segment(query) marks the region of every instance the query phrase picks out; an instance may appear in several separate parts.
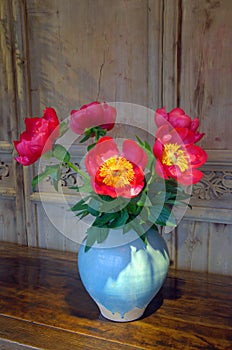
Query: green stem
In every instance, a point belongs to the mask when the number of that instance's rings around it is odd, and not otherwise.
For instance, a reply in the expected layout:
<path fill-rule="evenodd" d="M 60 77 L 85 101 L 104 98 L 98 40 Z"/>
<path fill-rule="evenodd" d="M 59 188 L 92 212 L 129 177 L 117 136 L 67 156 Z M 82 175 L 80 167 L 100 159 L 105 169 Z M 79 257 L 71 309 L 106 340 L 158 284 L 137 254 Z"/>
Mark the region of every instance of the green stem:
<path fill-rule="evenodd" d="M 81 170 L 74 164 L 70 161 L 69 161 L 65 163 L 78 173 L 85 178 L 89 180 L 89 176 Z"/>
<path fill-rule="evenodd" d="M 149 180 L 148 180 L 145 188 L 145 192 L 148 188 L 148 187 L 155 178 L 155 174 L 156 176 L 155 172 L 154 161 L 152 161 L 151 167 L 150 172 L 151 170 L 151 176 Z"/>

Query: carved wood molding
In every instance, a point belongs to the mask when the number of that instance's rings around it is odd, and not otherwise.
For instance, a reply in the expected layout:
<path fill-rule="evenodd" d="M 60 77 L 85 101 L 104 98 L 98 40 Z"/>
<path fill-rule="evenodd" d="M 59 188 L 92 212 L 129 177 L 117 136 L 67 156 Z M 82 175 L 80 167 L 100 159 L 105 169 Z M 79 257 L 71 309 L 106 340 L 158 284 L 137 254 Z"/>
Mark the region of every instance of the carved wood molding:
<path fill-rule="evenodd" d="M 0 139 L 0 153 L 5 154 L 11 154 L 13 150 L 13 144 L 9 142 L 5 141 L 1 141 Z"/>
<path fill-rule="evenodd" d="M 2 180 L 4 178 L 9 176 L 9 168 L 8 164 L 7 164 L 2 161 L 0 163 L 0 180 Z"/>
<path fill-rule="evenodd" d="M 219 199 L 226 194 L 232 194 L 232 171 L 228 170 L 219 170 L 204 170 L 204 176 L 200 182 L 193 186 L 193 190 L 192 194 L 194 199 L 205 200 L 207 201 L 213 199 Z M 81 185 L 82 181 L 80 176 L 74 171 L 70 167 L 64 168 L 61 177 L 61 187 L 68 187 L 77 185 Z M 52 186 L 52 181 L 50 177 L 48 179 Z M 75 163 L 76 166 L 79 166 L 79 163 Z"/>
<path fill-rule="evenodd" d="M 209 171 L 204 171 L 204 176 L 201 181 L 201 182 L 193 186 L 193 198 L 204 200 L 218 199 L 222 197 L 226 194 L 232 194 L 232 171 L 228 171 L 213 170 Z"/>
<path fill-rule="evenodd" d="M 64 168 L 61 177 L 61 186 L 64 187 L 76 186 L 80 186 L 82 183 L 81 177 L 73 170 L 69 167 L 65 167 L 67 168 Z M 73 163 L 78 167 L 79 167 L 79 164 L 77 163 Z"/>

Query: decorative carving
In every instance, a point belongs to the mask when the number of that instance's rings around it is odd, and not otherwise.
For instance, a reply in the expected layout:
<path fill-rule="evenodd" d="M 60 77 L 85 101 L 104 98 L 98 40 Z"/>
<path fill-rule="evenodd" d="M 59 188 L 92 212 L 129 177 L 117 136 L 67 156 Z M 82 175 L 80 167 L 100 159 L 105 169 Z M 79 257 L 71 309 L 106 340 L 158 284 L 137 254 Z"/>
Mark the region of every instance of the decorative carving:
<path fill-rule="evenodd" d="M 214 171 L 204 171 L 204 176 L 200 182 L 193 186 L 193 190 L 192 194 L 193 198 L 197 199 L 206 200 L 217 199 L 221 198 L 224 194 L 232 194 L 232 171 L 220 171 L 216 170 Z M 61 178 L 61 186 L 64 187 L 79 186 L 83 184 L 81 177 L 73 170 L 69 167 L 65 167 L 67 168 L 63 168 Z M 50 177 L 48 177 L 48 181 L 52 181 Z M 79 166 L 79 163 L 75 163 L 76 166 Z M 0 174 L 1 177 L 1 171 Z"/>
<path fill-rule="evenodd" d="M 82 183 L 81 177 L 73 170 L 69 167 L 65 167 L 62 172 L 61 179 L 61 186 L 65 187 L 76 186 L 74 185 L 80 186 Z M 77 163 L 74 164 L 78 167 L 79 167 L 79 164 Z"/>
<path fill-rule="evenodd" d="M 9 176 L 9 166 L 3 162 L 0 162 L 0 180 L 2 180 L 4 178 Z"/>
<path fill-rule="evenodd" d="M 221 198 L 223 195 L 228 194 L 232 194 L 232 172 L 230 171 L 220 171 L 214 170 L 216 171 L 206 171 L 204 172 L 204 176 L 201 181 L 201 182 L 193 186 L 193 198 L 208 200 Z"/>

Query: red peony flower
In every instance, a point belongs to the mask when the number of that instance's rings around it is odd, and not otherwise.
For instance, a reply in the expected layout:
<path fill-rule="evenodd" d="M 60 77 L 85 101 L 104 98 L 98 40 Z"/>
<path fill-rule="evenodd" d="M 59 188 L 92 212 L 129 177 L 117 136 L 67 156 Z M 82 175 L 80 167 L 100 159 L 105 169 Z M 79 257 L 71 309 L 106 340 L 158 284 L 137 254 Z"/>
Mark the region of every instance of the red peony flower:
<path fill-rule="evenodd" d="M 199 124 L 199 120 L 200 119 L 196 118 L 193 120 L 187 115 L 185 113 L 182 109 L 178 108 L 173 109 L 173 110 L 168 113 L 166 112 L 165 108 L 160 108 L 162 109 L 157 109 L 155 113 L 155 122 L 158 128 L 165 128 L 169 131 L 173 128 L 175 128 L 177 132 L 184 132 L 180 130 L 184 128 L 188 130 L 188 138 L 185 137 L 185 141 L 190 143 L 193 142 L 195 143 L 199 141 L 204 135 L 204 133 L 200 133 L 197 131 Z M 185 133 L 187 132 L 186 130 Z"/>
<path fill-rule="evenodd" d="M 113 198 L 120 196 L 127 198 L 132 198 L 138 195 L 142 190 L 144 186 L 144 173 L 143 171 L 147 163 L 147 156 L 143 149 L 133 140 L 124 140 L 122 147 L 122 153 L 120 154 L 117 146 L 114 140 L 110 137 L 102 137 L 93 149 L 91 149 L 87 155 L 85 163 L 88 172 L 91 178 L 91 184 L 95 192 L 102 195 L 107 195 Z"/>
<path fill-rule="evenodd" d="M 159 176 L 165 179 L 173 178 L 178 182 L 184 185 L 189 185 L 194 184 L 200 181 L 204 173 L 195 168 L 201 167 L 207 160 L 207 155 L 205 151 L 201 148 L 193 144 L 194 143 L 185 145 L 180 139 L 178 135 L 174 136 L 174 130 L 172 134 L 166 136 L 166 141 L 158 139 L 155 142 L 153 149 L 154 154 L 156 158 L 156 167 L 155 165 L 156 172 Z"/>
<path fill-rule="evenodd" d="M 92 128 L 100 125 L 103 129 L 110 130 L 114 127 L 115 122 L 116 118 L 116 109 L 110 106 L 106 103 L 93 102 L 83 106 L 78 110 L 71 110 L 71 117 L 70 126 L 73 131 L 78 134 L 84 134 L 85 129 Z"/>
<path fill-rule="evenodd" d="M 53 108 L 46 108 L 43 117 L 25 118 L 25 122 L 26 130 L 20 136 L 20 141 L 14 141 L 14 145 L 19 155 L 16 160 L 23 165 L 28 165 L 32 164 L 39 159 L 41 155 L 52 149 L 53 144 L 55 140 L 59 137 L 59 121 L 57 117 L 56 112 Z"/>

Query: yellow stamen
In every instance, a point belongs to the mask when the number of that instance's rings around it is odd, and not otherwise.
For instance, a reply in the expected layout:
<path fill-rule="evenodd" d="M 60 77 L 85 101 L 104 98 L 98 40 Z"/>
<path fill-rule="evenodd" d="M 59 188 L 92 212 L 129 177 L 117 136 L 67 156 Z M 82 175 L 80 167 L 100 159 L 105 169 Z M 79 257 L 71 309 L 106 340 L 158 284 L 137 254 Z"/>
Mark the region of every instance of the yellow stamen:
<path fill-rule="evenodd" d="M 102 164 L 99 170 L 99 174 L 103 179 L 103 181 L 106 185 L 111 186 L 116 188 L 120 188 L 130 184 L 134 178 L 134 172 L 132 163 L 126 159 L 122 157 L 111 157 Z"/>
<path fill-rule="evenodd" d="M 162 160 L 163 164 L 165 164 L 169 166 L 174 165 L 178 165 L 182 173 L 188 169 L 189 165 L 188 166 L 188 161 L 186 153 L 182 148 L 181 150 L 181 146 L 175 143 L 176 144 L 165 144 L 164 147 L 163 155 Z"/>

